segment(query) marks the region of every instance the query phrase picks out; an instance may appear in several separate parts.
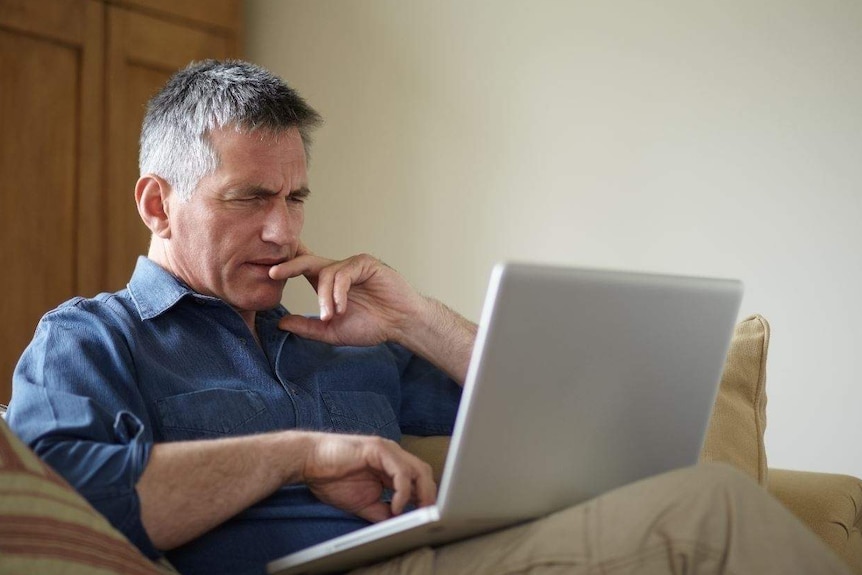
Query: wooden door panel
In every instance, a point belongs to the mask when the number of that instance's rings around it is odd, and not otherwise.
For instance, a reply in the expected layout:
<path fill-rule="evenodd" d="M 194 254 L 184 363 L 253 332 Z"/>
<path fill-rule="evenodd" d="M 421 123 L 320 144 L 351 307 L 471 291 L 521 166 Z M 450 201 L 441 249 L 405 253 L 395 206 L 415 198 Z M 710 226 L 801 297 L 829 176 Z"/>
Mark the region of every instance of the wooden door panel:
<path fill-rule="evenodd" d="M 84 2 L 47 2 L 40 4 L 44 11 L 33 10 L 35 4 L 3 1 L 0 28 L 0 134 L 0 220 L 0 267 L 6 296 L 0 299 L 0 401 L 7 402 L 11 393 L 11 376 L 20 354 L 32 338 L 34 329 L 41 315 L 77 293 L 80 257 L 77 229 L 84 174 L 92 175 L 82 160 L 82 110 L 89 105 L 82 102 L 83 82 L 91 66 L 84 60 L 92 55 L 84 48 L 83 33 L 87 12 Z M 79 18 L 69 13 L 69 5 L 79 8 Z"/>
<path fill-rule="evenodd" d="M 217 27 L 234 30 L 238 29 L 241 18 L 242 3 L 236 0 L 124 0 L 125 4 L 148 12 L 177 16 L 183 19 L 193 21 L 213 27 Z"/>
<path fill-rule="evenodd" d="M 145 253 L 150 235 L 138 217 L 132 196 L 137 175 L 137 141 L 146 101 L 174 71 L 192 60 L 237 56 L 241 28 L 241 0 L 0 0 L 0 237 L 0 279 L 7 295 L 0 299 L 0 403 L 9 401 L 12 371 L 40 316 L 61 302 L 76 295 L 93 296 L 99 291 L 118 290 L 126 284 L 137 254 Z"/>
<path fill-rule="evenodd" d="M 70 45 L 80 45 L 84 36 L 87 12 L 86 5 L 89 0 L 0 0 L 0 26 L 6 29 L 12 29 L 44 38 L 48 38 Z"/>

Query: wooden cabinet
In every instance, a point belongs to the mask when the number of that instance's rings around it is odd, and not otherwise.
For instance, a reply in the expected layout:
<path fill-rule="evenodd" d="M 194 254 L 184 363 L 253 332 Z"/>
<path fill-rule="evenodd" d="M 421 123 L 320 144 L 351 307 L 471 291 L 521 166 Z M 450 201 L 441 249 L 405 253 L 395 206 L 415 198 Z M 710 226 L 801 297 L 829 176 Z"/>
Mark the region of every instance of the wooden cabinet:
<path fill-rule="evenodd" d="M 133 194 L 137 175 L 138 136 L 147 100 L 173 72 L 194 60 L 240 56 L 242 0 L 0 0 L 0 278 L 5 294 L 0 300 L 0 403 L 9 401 L 12 372 L 41 315 L 70 297 L 120 289 L 126 284 L 138 254 L 146 254 L 150 234 L 137 215 Z"/>

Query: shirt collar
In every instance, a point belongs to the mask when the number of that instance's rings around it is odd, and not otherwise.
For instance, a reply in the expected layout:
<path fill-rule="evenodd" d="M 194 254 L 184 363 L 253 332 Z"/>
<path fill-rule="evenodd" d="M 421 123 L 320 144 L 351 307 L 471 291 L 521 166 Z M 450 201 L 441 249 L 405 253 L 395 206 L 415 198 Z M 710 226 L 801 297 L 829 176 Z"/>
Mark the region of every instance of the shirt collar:
<path fill-rule="evenodd" d="M 129 291 L 133 301 L 142 320 L 151 319 L 160 315 L 171 308 L 184 297 L 188 295 L 202 301 L 221 301 L 216 298 L 202 295 L 197 293 L 172 274 L 147 257 L 139 256 L 136 266 L 128 286 Z"/>

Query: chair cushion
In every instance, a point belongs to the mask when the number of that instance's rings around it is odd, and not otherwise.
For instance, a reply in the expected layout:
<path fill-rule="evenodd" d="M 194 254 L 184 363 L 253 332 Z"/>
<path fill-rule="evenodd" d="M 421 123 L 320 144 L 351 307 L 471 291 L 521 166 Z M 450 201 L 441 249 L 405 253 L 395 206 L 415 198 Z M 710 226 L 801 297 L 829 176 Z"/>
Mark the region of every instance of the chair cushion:
<path fill-rule="evenodd" d="M 767 322 L 761 315 L 753 315 L 737 324 L 728 354 L 701 455 L 701 461 L 720 461 L 728 463 L 749 474 L 765 487 L 767 480 L 767 462 L 764 441 L 766 422 L 766 395 L 765 391 L 767 354 L 770 330 Z"/>
<path fill-rule="evenodd" d="M 0 573 L 64 574 L 69 575 L 97 573 L 103 575 L 117 574 L 154 575 L 176 572 L 165 563 L 157 565 L 149 560 L 57 474 L 45 464 L 14 435 L 4 420 L 0 419 Z"/>
<path fill-rule="evenodd" d="M 450 440 L 450 436 L 430 436 L 424 437 L 404 435 L 401 441 L 401 446 L 407 451 L 420 458 L 431 466 L 434 479 L 439 484 L 442 477 L 443 470 L 448 451 Z"/>

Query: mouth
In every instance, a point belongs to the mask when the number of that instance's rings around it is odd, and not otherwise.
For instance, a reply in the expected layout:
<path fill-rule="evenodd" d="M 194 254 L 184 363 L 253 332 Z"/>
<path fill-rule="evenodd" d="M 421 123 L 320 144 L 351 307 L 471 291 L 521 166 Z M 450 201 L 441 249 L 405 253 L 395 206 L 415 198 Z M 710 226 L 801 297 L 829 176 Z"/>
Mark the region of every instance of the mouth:
<path fill-rule="evenodd" d="M 256 270 L 252 273 L 266 280 L 271 281 L 270 270 L 277 265 L 289 261 L 290 258 L 263 258 L 247 261 L 245 264 L 249 270 Z"/>
<path fill-rule="evenodd" d="M 265 258 L 254 260 L 246 262 L 251 265 L 266 267 L 270 267 L 281 264 L 287 262 L 290 258 L 284 257 L 286 258 Z"/>

